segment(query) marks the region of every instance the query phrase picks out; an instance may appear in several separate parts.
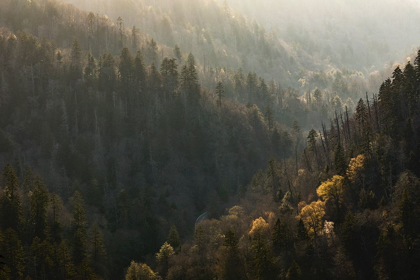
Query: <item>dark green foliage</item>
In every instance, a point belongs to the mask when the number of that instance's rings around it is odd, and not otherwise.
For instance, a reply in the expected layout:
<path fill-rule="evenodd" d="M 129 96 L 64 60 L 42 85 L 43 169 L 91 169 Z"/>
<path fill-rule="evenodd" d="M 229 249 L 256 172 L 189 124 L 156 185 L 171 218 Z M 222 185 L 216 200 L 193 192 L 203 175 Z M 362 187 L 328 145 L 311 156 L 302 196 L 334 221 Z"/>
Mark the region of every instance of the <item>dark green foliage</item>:
<path fill-rule="evenodd" d="M 349 211 L 346 216 L 340 233 L 343 244 L 344 247 L 346 251 L 350 256 L 354 257 L 356 252 L 357 252 L 357 245 L 358 247 L 356 236 L 355 222 L 355 218 L 353 214 Z"/>
<path fill-rule="evenodd" d="M 339 143 L 336 148 L 334 155 L 334 163 L 335 169 L 337 174 L 343 176 L 346 174 L 347 165 L 345 157 L 343 148 L 340 143 Z"/>
<path fill-rule="evenodd" d="M 6 271 L 6 273 L 10 271 L 10 279 L 19 279 L 23 277 L 24 273 L 25 266 L 24 257 L 24 252 L 23 247 L 16 231 L 12 228 L 8 228 L 7 230 L 0 232 L 0 248 L 1 252 L 5 259 L 4 260 L 6 267 L 2 268 Z"/>
<path fill-rule="evenodd" d="M 284 250 L 286 250 L 292 247 L 293 247 L 293 239 L 291 238 L 291 234 L 285 222 L 279 220 L 278 218 L 272 230 L 272 236 L 271 238 L 273 249 L 276 254 L 280 254 Z"/>
<path fill-rule="evenodd" d="M 258 231 L 252 239 L 251 246 L 253 257 L 252 268 L 255 275 L 258 279 L 273 279 L 276 274 L 273 257 L 271 252 L 265 239 L 262 234 Z"/>
<path fill-rule="evenodd" d="M 220 278 L 224 280 L 245 279 L 244 269 L 244 265 L 239 252 L 238 247 L 238 239 L 233 231 L 229 229 L 229 231 L 225 233 L 220 262 L 221 262 L 220 267 L 221 271 Z"/>
<path fill-rule="evenodd" d="M 84 207 L 84 202 L 82 197 L 80 193 L 76 191 L 73 196 L 73 217 L 72 221 L 73 243 L 73 259 L 76 265 L 83 265 L 83 261 L 87 258 L 87 226 L 86 213 Z"/>
<path fill-rule="evenodd" d="M 1 229 L 5 231 L 10 228 L 14 230 L 18 235 L 22 233 L 23 219 L 23 213 L 19 191 L 19 185 L 18 178 L 14 170 L 10 164 L 7 164 L 4 169 L 3 175 L 4 181 L 4 187 L 2 196 L 0 198 L 0 215 Z"/>
<path fill-rule="evenodd" d="M 31 209 L 30 220 L 30 224 L 32 225 L 31 230 L 31 238 L 37 237 L 42 241 L 46 237 L 47 229 L 47 209 L 49 202 L 49 195 L 45 185 L 42 181 L 40 177 L 37 176 L 34 183 L 35 187 L 30 198 Z"/>
<path fill-rule="evenodd" d="M 297 261 L 293 261 L 292 265 L 289 268 L 287 272 L 286 279 L 289 280 L 297 280 L 301 279 L 301 270 L 299 266 L 296 262 Z"/>
<path fill-rule="evenodd" d="M 180 239 L 179 234 L 175 225 L 173 225 L 170 230 L 168 235 L 167 242 L 176 250 L 181 246 L 181 242 Z"/>
<path fill-rule="evenodd" d="M 308 233 L 302 220 L 303 219 L 299 219 L 299 221 L 297 225 L 297 237 L 301 240 L 307 240 L 308 238 Z"/>

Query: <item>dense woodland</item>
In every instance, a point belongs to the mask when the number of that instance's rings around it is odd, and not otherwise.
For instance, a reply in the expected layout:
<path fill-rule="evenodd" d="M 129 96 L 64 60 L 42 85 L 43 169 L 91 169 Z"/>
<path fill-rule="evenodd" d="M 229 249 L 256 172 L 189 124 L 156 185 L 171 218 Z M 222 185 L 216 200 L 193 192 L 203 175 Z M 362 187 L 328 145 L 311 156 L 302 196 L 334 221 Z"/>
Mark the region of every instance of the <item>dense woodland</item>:
<path fill-rule="evenodd" d="M 291 69 L 285 61 L 275 61 L 276 57 L 284 57 L 275 41 L 266 41 L 256 21 L 252 33 L 248 23 L 238 24 L 239 13 L 228 6 L 211 1 L 197 2 L 196 8 L 209 17 L 199 19 L 209 28 L 231 21 L 239 30 L 222 36 L 241 34 L 244 41 L 232 49 L 232 40 L 223 40 L 202 28 L 188 36 L 184 27 L 196 22 L 189 13 L 170 16 L 174 34 L 163 33 L 167 26 L 152 32 L 150 26 L 159 22 L 161 13 L 142 6 L 144 26 L 126 28 L 123 17 L 114 20 L 60 2 L 40 0 L 26 1 L 0 1 L 0 163 L 4 168 L 0 178 L 0 270 L 0 279 L 171 279 L 415 279 L 420 277 L 419 205 L 420 192 L 420 50 L 413 61 L 399 67 L 373 93 L 365 94 L 387 70 L 368 81 L 357 71 L 335 69 L 327 73 L 304 65 Z M 309 71 L 313 85 L 294 89 L 288 78 L 266 75 L 275 68 L 263 69 L 254 64 L 234 63 L 220 55 L 219 39 L 228 54 L 241 54 L 248 59 L 264 60 L 290 72 Z M 196 218 L 205 211 L 207 218 L 195 225 Z M 208 48 L 203 46 L 212 36 L 216 42 Z M 162 5 L 162 9 L 177 11 L 175 7 Z M 127 22 L 137 24 L 135 13 Z M 263 42 L 255 41 L 256 33 Z M 213 7 L 210 14 L 202 12 Z"/>

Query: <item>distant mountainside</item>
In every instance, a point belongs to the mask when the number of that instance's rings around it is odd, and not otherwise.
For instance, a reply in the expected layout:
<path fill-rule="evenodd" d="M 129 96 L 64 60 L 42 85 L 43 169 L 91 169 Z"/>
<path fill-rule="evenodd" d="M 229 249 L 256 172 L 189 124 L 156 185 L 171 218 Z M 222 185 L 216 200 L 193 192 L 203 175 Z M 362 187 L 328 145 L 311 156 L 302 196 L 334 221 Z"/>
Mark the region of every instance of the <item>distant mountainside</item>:
<path fill-rule="evenodd" d="M 290 1 L 284 0 L 263 0 L 259 1 L 247 0 L 219 0 L 218 3 L 226 3 L 247 17 L 255 19 L 269 30 L 274 30 L 280 38 L 293 45 L 301 52 L 322 60 L 328 59 L 334 67 L 361 70 L 366 76 L 372 71 L 381 69 L 387 63 L 405 55 L 420 44 L 420 38 L 411 35 L 420 33 L 420 5 L 418 1 L 412 0 L 392 1 L 394 0 L 344 1 L 325 0 L 321 1 L 303 0 Z"/>
<path fill-rule="evenodd" d="M 245 72 L 252 71 L 257 73 L 268 80 L 274 79 L 283 86 L 290 86 L 298 89 L 301 85 L 300 79 L 313 73 L 321 71 L 328 72 L 334 68 L 326 58 L 320 59 L 299 51 L 291 42 L 287 42 L 275 32 L 267 29 L 256 21 L 227 6 L 221 5 L 214 1 L 194 1 L 188 0 L 172 1 L 168 0 L 154 1 L 145 0 L 107 1 L 100 0 L 90 1 L 66 0 L 85 10 L 107 15 L 114 20 L 121 17 L 126 28 L 138 27 L 143 32 L 154 38 L 158 43 L 173 47 L 176 43 L 186 52 L 192 52 L 203 66 L 224 67 L 231 69 L 242 68 Z"/>

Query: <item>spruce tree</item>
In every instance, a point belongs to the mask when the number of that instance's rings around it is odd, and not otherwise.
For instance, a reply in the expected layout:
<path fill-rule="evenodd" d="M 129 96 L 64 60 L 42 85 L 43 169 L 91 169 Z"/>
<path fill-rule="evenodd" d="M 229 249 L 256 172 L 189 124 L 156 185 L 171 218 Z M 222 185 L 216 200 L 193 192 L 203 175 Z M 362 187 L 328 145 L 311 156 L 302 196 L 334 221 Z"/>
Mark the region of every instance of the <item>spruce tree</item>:
<path fill-rule="evenodd" d="M 225 233 L 220 262 L 220 278 L 223 280 L 228 280 L 243 279 L 245 278 L 244 271 L 244 266 L 242 261 L 240 255 L 238 248 L 238 239 L 233 231 L 231 229 Z"/>
<path fill-rule="evenodd" d="M 5 183 L 0 203 L 0 217 L 1 229 L 4 231 L 10 228 L 13 229 L 19 236 L 22 232 L 23 218 L 23 212 L 19 192 L 19 184 L 17 175 L 13 169 L 10 164 L 6 164 L 4 170 L 3 175 L 5 179 Z"/>
<path fill-rule="evenodd" d="M 76 191 L 73 196 L 73 217 L 72 221 L 73 241 L 73 260 L 76 265 L 80 265 L 86 259 L 87 255 L 87 238 L 86 225 L 87 227 L 86 215 L 84 207 L 84 202 L 82 197 L 80 193 Z"/>
<path fill-rule="evenodd" d="M 222 100 L 224 97 L 224 90 L 223 85 L 220 81 L 219 83 L 218 81 L 216 89 L 217 101 L 217 106 L 220 107 L 222 106 Z"/>
<path fill-rule="evenodd" d="M 297 280 L 301 279 L 301 270 L 299 266 L 296 262 L 297 261 L 293 261 L 292 265 L 289 268 L 287 272 L 286 279 L 289 280 Z"/>
<path fill-rule="evenodd" d="M 22 279 L 25 267 L 24 260 L 24 252 L 23 247 L 17 233 L 13 228 L 9 227 L 8 229 L 3 232 L 1 240 L 0 249 L 1 254 L 5 257 L 4 262 L 8 268 L 4 268 L 5 272 L 6 271 L 10 270 L 10 279 Z"/>
<path fill-rule="evenodd" d="M 252 240 L 251 247 L 253 254 L 253 271 L 255 275 L 258 279 L 269 280 L 275 278 L 275 271 L 272 254 L 263 235 L 258 231 L 254 236 Z"/>
<path fill-rule="evenodd" d="M 167 240 L 167 241 L 176 251 L 180 247 L 181 243 L 180 239 L 179 234 L 175 225 L 173 225 L 170 229 Z"/>
<path fill-rule="evenodd" d="M 46 237 L 47 225 L 47 209 L 49 202 L 49 195 L 45 185 L 42 181 L 40 177 L 35 178 L 35 188 L 30 199 L 31 209 L 31 213 L 32 237 L 39 237 L 41 241 Z"/>

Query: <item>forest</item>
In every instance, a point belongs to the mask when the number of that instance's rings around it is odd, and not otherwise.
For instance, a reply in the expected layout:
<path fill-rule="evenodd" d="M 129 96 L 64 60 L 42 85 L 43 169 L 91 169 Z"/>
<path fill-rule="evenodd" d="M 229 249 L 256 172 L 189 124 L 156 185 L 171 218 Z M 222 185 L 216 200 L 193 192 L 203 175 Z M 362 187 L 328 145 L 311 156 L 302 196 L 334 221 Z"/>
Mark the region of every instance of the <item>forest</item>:
<path fill-rule="evenodd" d="M 0 193 L 0 279 L 124 279 L 128 280 L 223 279 L 369 279 L 380 280 L 420 278 L 420 50 L 409 46 L 414 43 L 414 33 L 397 38 L 397 32 L 389 26 L 396 42 L 376 36 L 367 47 L 360 34 L 365 19 L 359 17 L 360 29 L 348 31 L 347 38 L 325 34 L 333 43 L 327 47 L 327 39 L 313 34 L 304 20 L 299 28 L 306 30 L 307 37 L 298 37 L 292 26 L 284 30 L 283 20 L 269 21 L 266 1 L 253 13 L 251 2 L 203 0 L 156 1 L 0 0 Z M 407 32 L 415 32 L 420 12 L 404 0 L 399 9 L 408 11 L 410 20 L 395 23 L 410 27 Z M 368 22 L 379 35 L 389 27 L 380 17 Z M 342 44 L 354 38 L 353 59 L 342 54 Z M 338 5 L 331 7 L 350 17 L 353 6 Z M 340 21 L 336 25 L 338 30 L 347 28 Z"/>

